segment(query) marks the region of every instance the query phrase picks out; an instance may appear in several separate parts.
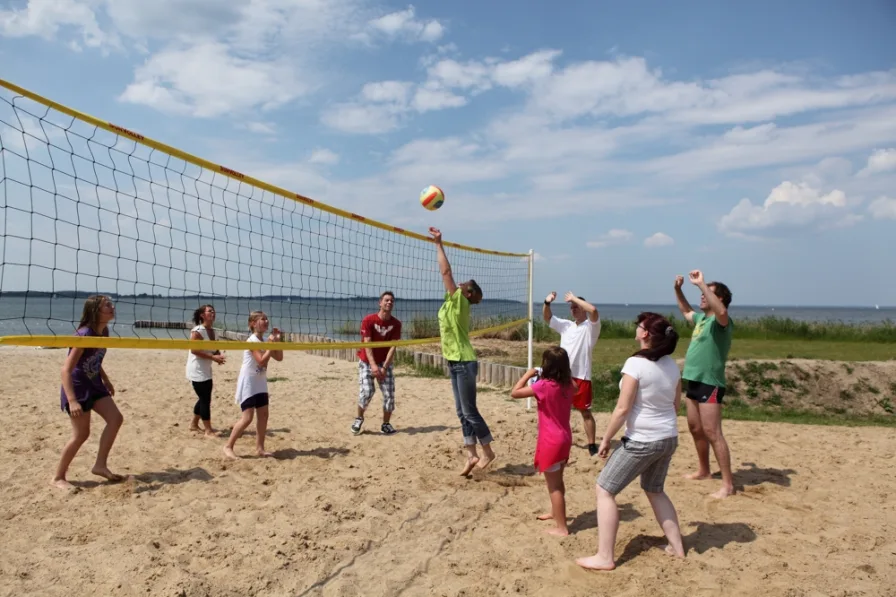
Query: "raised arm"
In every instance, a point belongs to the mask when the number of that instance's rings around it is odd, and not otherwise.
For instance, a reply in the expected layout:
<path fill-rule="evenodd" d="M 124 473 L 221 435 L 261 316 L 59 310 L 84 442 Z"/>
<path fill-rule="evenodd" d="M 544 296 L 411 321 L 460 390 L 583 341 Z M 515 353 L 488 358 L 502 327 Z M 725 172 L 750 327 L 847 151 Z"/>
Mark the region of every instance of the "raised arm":
<path fill-rule="evenodd" d="M 556 292 L 551 292 L 546 296 L 542 312 L 543 318 L 546 323 L 550 323 L 550 321 L 553 315 L 552 313 L 551 304 L 556 298 Z"/>
<path fill-rule="evenodd" d="M 570 291 L 565 294 L 565 300 L 568 302 L 572 302 L 576 304 L 586 312 L 591 322 L 597 322 L 599 318 L 599 313 L 596 307 L 590 303 L 579 298 L 573 293 Z"/>
<path fill-rule="evenodd" d="M 537 375 L 537 371 L 533 368 L 526 371 L 520 379 L 515 384 L 511 391 L 511 398 L 516 399 L 526 398 L 535 396 L 534 392 L 527 382 L 533 377 Z"/>
<path fill-rule="evenodd" d="M 684 316 L 688 323 L 693 323 L 693 319 L 694 311 L 684 295 L 682 290 L 682 286 L 684 282 L 684 276 L 678 275 L 675 280 L 674 285 L 678 307 L 683 316 Z"/>
<path fill-rule="evenodd" d="M 440 272 L 445 289 L 452 296 L 457 289 L 457 286 L 453 277 L 453 273 L 442 243 L 442 235 L 439 229 L 430 226 L 429 231 L 437 247 L 437 255 Z"/>
<path fill-rule="evenodd" d="M 712 314 L 716 316 L 716 321 L 723 327 L 727 327 L 729 319 L 727 309 L 715 293 L 705 284 L 703 273 L 699 270 L 693 270 L 689 275 L 691 282 L 698 287 L 705 298 L 708 307 Z"/>

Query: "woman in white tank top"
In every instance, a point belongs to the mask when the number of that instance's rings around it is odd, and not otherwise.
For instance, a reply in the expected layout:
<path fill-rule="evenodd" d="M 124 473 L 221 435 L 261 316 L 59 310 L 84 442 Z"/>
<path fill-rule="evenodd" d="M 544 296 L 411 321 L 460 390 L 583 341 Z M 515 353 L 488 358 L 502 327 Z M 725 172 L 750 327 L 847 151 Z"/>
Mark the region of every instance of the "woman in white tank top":
<path fill-rule="evenodd" d="M 225 361 L 225 357 L 219 351 L 191 350 L 188 355 L 186 366 L 186 377 L 192 384 L 198 399 L 194 407 L 194 414 L 190 428 L 191 431 L 201 431 L 198 423 L 202 420 L 205 436 L 215 437 L 215 431 L 212 427 L 210 407 L 213 386 L 212 377 L 212 362 L 222 365 Z M 216 315 L 214 307 L 210 305 L 203 305 L 195 310 L 193 316 L 194 327 L 191 331 L 191 340 L 216 340 L 213 326 Z"/>

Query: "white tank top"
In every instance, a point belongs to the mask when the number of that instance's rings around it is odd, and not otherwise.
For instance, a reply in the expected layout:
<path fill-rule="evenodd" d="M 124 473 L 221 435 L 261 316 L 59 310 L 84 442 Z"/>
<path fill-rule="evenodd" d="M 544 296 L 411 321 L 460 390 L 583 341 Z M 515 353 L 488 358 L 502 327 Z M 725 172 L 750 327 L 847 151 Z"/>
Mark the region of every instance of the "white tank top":
<path fill-rule="evenodd" d="M 251 350 L 245 350 L 237 384 L 237 388 L 235 398 L 236 404 L 241 404 L 247 399 L 257 394 L 268 392 L 266 371 L 266 367 L 260 367 L 255 360 Z M 246 340 L 249 342 L 263 342 L 254 333 Z M 265 350 L 263 346 L 257 350 Z"/>
<path fill-rule="evenodd" d="M 196 382 L 202 382 L 212 379 L 212 369 L 213 361 L 209 359 L 204 359 L 198 357 L 189 350 L 186 365 L 186 377 L 189 381 Z M 197 332 L 201 335 L 203 340 L 209 340 L 208 331 L 203 325 L 198 325 L 191 330 L 191 332 Z M 201 351 L 206 354 L 212 355 L 214 351 Z"/>

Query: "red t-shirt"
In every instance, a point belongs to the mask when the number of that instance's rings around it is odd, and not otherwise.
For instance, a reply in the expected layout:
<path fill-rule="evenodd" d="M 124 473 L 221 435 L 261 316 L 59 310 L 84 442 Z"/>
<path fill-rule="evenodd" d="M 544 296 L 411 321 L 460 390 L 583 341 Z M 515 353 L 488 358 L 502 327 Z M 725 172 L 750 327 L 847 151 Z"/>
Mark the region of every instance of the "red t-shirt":
<path fill-rule="evenodd" d="M 360 331 L 362 339 L 366 337 L 372 342 L 378 342 L 394 340 L 399 340 L 401 337 L 401 322 L 393 316 L 387 321 L 382 320 L 377 313 L 373 313 L 364 317 L 361 323 Z M 388 347 L 372 348 L 375 361 L 381 365 L 386 359 L 389 349 Z M 358 352 L 358 356 L 362 362 L 368 363 L 368 358 L 366 353 L 366 349 L 362 348 Z"/>

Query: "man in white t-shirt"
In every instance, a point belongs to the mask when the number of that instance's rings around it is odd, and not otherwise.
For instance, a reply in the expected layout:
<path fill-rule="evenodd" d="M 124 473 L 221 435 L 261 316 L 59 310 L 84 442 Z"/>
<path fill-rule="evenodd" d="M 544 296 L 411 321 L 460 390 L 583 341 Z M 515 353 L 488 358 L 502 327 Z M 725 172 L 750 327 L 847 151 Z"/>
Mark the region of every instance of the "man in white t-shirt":
<path fill-rule="evenodd" d="M 572 320 L 558 318 L 552 314 L 551 304 L 556 298 L 556 292 L 551 292 L 544 301 L 543 312 L 544 321 L 561 335 L 561 347 L 565 349 L 569 356 L 572 376 L 577 389 L 573 399 L 573 407 L 581 413 L 587 439 L 589 454 L 594 457 L 598 451 L 596 440 L 595 421 L 591 412 L 592 398 L 591 374 L 592 360 L 592 353 L 600 334 L 601 324 L 597 308 L 588 302 L 570 292 L 566 292 L 565 299 L 569 304 Z"/>

